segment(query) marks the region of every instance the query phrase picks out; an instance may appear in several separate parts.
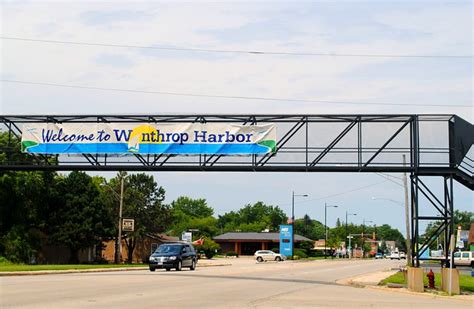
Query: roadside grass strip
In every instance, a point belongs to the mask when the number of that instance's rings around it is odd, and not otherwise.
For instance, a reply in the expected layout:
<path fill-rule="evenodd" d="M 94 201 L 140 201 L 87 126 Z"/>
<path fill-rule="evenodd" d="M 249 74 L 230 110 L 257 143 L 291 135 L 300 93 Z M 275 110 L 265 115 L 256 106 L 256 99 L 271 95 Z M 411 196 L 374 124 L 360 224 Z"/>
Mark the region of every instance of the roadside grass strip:
<path fill-rule="evenodd" d="M 18 264 L 2 263 L 0 266 L 0 272 L 37 271 L 52 271 L 56 270 L 58 271 L 71 270 L 94 269 L 101 269 L 120 268 L 143 267 L 147 267 L 147 264 L 97 264 L 58 264 L 36 265 Z"/>
<path fill-rule="evenodd" d="M 462 292 L 474 293 L 474 277 L 467 275 L 460 274 L 460 288 Z M 378 285 L 386 285 L 390 283 L 407 285 L 403 272 L 399 272 L 381 281 Z M 441 282 L 441 275 L 436 273 L 435 278 L 435 288 L 440 290 Z M 428 286 L 428 279 L 426 275 L 424 275 L 424 287 Z"/>

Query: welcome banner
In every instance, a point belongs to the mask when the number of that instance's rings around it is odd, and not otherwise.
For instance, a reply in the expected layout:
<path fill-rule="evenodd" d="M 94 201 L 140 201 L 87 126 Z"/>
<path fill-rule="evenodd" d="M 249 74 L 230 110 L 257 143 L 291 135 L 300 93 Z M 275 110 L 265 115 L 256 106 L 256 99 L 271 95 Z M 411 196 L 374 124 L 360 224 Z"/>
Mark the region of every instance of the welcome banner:
<path fill-rule="evenodd" d="M 82 154 L 86 153 L 103 154 L 165 154 L 188 155 L 211 154 L 220 155 L 246 155 L 270 153 L 275 151 L 276 141 L 276 129 L 274 124 L 258 125 L 241 125 L 230 123 L 167 123 L 159 124 L 139 123 L 135 124 L 113 123 L 68 123 L 62 124 L 46 123 L 24 124 L 21 144 L 22 152 L 42 154 Z"/>

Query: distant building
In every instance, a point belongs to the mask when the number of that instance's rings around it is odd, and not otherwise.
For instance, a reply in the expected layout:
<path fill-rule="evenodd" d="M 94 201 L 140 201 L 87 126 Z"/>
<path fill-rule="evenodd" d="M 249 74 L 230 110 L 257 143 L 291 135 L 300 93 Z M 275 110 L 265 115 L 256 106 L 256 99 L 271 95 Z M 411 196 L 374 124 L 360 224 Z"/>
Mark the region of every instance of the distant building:
<path fill-rule="evenodd" d="M 229 232 L 212 238 L 221 246 L 222 253 L 235 252 L 240 255 L 252 255 L 259 250 L 270 250 L 275 248 L 279 248 L 279 233 L 263 232 Z M 295 235 L 295 243 L 307 241 L 313 241 L 305 237 L 299 235 Z"/>

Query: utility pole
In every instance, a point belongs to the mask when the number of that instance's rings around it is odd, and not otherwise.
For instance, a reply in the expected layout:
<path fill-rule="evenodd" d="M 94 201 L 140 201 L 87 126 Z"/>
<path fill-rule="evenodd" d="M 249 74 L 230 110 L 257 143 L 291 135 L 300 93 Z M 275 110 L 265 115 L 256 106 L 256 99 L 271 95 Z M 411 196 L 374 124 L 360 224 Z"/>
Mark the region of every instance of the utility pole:
<path fill-rule="evenodd" d="M 121 260 L 122 250 L 121 240 L 122 230 L 122 217 L 123 203 L 124 183 L 124 178 L 122 174 L 121 181 L 120 201 L 119 206 L 119 219 L 117 243 L 117 251 L 116 249 L 117 254 L 115 264 L 119 264 Z"/>
<path fill-rule="evenodd" d="M 351 215 L 355 216 L 358 214 L 354 213 L 348 213 L 348 211 L 346 211 L 346 215 L 345 228 L 346 240 L 349 234 L 348 233 L 348 216 Z M 350 246 L 350 238 L 349 240 L 349 248 Z M 346 247 L 346 251 L 348 249 L 347 245 Z M 346 241 L 346 246 L 347 244 L 347 239 Z"/>
<path fill-rule="evenodd" d="M 325 230 L 325 247 L 324 254 L 325 260 L 327 257 L 327 247 L 328 237 L 327 220 L 327 208 L 330 207 L 336 208 L 339 206 L 335 205 L 327 205 L 325 202 L 325 224 L 324 222 Z"/>
<path fill-rule="evenodd" d="M 294 206 L 295 196 L 306 197 L 310 196 L 307 194 L 295 194 L 293 190 L 292 192 L 292 214 L 291 218 L 292 222 L 292 252 L 291 256 L 293 260 L 294 254 L 294 246 L 295 238 L 294 240 L 295 230 L 295 223 Z"/>
<path fill-rule="evenodd" d="M 410 227 L 409 208 L 408 191 L 407 176 L 406 172 L 404 172 L 403 177 L 404 194 L 405 210 L 406 238 L 407 258 L 407 264 L 408 266 L 412 266 L 411 259 L 412 255 L 410 237 L 411 239 L 410 232 Z M 406 164 L 406 156 L 407 155 L 403 154 L 403 165 L 405 168 Z"/>

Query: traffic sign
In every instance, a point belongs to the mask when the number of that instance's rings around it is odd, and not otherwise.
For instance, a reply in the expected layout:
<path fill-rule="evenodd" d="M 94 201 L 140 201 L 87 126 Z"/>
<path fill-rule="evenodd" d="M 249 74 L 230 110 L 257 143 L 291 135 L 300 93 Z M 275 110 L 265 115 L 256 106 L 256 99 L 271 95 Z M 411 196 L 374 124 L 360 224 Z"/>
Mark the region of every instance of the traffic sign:
<path fill-rule="evenodd" d="M 134 230 L 134 219 L 124 219 L 126 218 L 122 219 L 122 230 L 125 232 L 133 232 Z"/>

